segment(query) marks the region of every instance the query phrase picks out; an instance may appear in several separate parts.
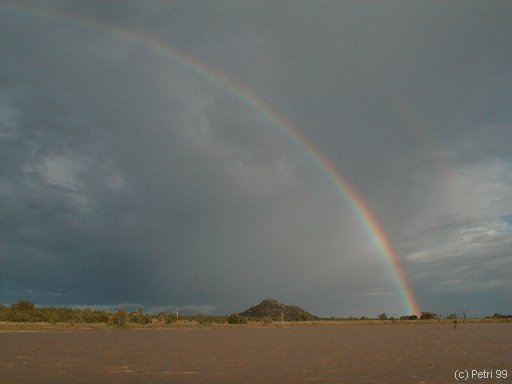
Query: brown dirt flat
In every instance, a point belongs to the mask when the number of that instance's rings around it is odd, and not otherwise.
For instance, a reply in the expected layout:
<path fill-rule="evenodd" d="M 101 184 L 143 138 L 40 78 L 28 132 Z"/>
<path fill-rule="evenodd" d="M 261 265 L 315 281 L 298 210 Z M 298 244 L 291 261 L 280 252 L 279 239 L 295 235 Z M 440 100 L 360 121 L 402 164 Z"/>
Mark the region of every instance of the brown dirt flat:
<path fill-rule="evenodd" d="M 447 325 L 438 330 L 435 324 L 283 327 L 253 328 L 249 327 L 189 328 L 171 329 L 73 330 L 21 333 L 0 333 L 0 383 L 215 383 L 425 383 L 453 383 L 455 369 L 497 370 L 508 370 L 508 380 L 491 379 L 469 380 L 488 383 L 497 382 L 512 382 L 512 323 L 500 324 L 460 324 L 457 330 Z"/>

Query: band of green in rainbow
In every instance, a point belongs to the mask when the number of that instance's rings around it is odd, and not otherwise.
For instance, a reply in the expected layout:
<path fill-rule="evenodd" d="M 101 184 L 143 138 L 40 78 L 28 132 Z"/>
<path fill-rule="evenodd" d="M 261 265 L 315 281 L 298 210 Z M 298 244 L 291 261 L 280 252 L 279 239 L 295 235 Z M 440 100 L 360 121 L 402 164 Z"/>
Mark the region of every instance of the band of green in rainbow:
<path fill-rule="evenodd" d="M 251 90 L 232 80 L 189 55 L 150 37 L 92 19 L 81 16 L 63 14 L 39 8 L 27 8 L 16 5 L 4 5 L 0 7 L 13 12 L 27 13 L 32 15 L 69 23 L 86 28 L 96 30 L 145 47 L 153 52 L 170 59 L 187 69 L 191 70 L 231 93 L 278 129 L 286 136 L 291 139 L 300 150 L 306 153 L 336 189 L 338 195 L 348 202 L 355 215 L 370 237 L 384 259 L 401 297 L 403 309 L 408 314 L 419 314 L 420 310 L 413 291 L 399 261 L 391 243 L 383 228 L 362 197 L 328 158 L 289 121 L 266 102 L 254 94 Z"/>

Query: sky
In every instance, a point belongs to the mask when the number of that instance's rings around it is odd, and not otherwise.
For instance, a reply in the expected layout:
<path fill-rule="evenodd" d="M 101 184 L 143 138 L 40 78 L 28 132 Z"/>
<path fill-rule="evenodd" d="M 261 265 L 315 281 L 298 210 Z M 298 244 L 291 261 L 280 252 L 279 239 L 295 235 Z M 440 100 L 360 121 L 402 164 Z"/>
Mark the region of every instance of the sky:
<path fill-rule="evenodd" d="M 147 310 L 175 310 L 221 314 L 241 311 L 268 298 L 300 306 L 319 316 L 406 315 L 405 286 L 396 277 L 409 282 L 410 294 L 421 310 L 442 313 L 467 310 L 470 317 L 512 312 L 512 3 L 504 1 L 119 1 L 54 1 L 1 1 L 0 6 L 0 303 L 9 304 L 25 298 L 39 305 L 127 308 L 138 304 Z M 375 220 L 396 254 L 394 267 L 353 203 L 356 195 Z M 335 183 L 334 173 L 354 189 L 352 196 Z"/>

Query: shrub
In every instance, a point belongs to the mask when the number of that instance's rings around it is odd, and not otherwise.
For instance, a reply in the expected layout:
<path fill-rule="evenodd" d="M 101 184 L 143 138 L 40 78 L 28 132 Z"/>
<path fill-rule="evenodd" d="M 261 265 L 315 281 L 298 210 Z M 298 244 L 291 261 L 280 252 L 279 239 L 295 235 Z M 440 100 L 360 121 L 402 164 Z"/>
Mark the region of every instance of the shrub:
<path fill-rule="evenodd" d="M 124 310 L 119 310 L 113 315 L 112 319 L 112 323 L 118 327 L 125 327 L 126 325 L 128 315 L 127 314 Z"/>
<path fill-rule="evenodd" d="M 266 316 L 267 317 L 263 317 L 262 320 L 263 324 L 267 325 L 271 325 L 272 323 L 272 319 L 270 317 Z"/>
<path fill-rule="evenodd" d="M 31 311 L 35 310 L 35 307 L 33 303 L 27 300 L 21 300 L 16 303 L 11 305 L 11 309 L 14 311 L 28 312 Z"/>
<path fill-rule="evenodd" d="M 493 318 L 499 318 L 497 319 L 506 318 L 512 318 L 512 315 L 511 314 L 507 315 L 499 313 L 495 313 L 492 317 Z"/>
<path fill-rule="evenodd" d="M 248 322 L 247 318 L 243 317 L 239 314 L 237 313 L 233 313 L 235 314 L 230 315 L 228 319 L 228 323 L 231 324 L 245 324 Z"/>
<path fill-rule="evenodd" d="M 435 319 L 439 316 L 437 314 L 430 312 L 421 312 L 420 319 L 422 320 L 426 320 Z"/>
<path fill-rule="evenodd" d="M 21 300 L 14 304 L 11 304 L 10 309 L 7 314 L 7 320 L 15 322 L 27 322 L 40 321 L 38 314 L 38 312 L 33 303 L 27 300 Z"/>

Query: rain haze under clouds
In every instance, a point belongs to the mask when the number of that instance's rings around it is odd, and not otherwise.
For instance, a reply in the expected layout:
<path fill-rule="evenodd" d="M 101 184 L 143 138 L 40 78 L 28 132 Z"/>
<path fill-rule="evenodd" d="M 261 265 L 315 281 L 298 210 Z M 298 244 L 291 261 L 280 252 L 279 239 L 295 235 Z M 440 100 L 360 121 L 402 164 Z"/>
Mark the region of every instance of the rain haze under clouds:
<path fill-rule="evenodd" d="M 361 195 L 390 239 L 422 310 L 438 311 L 444 308 L 467 308 L 470 316 L 512 311 L 512 4 L 505 1 L 398 2 L 246 1 L 55 1 L 0 3 L 0 302 L 11 303 L 25 297 L 41 305 L 119 306 L 138 303 L 146 308 L 183 308 L 220 313 L 239 311 L 268 297 L 299 305 L 320 316 L 401 315 L 404 311 L 401 296 L 387 263 L 346 199 L 342 197 L 308 153 L 297 146 L 292 137 L 227 85 L 140 42 L 147 38 L 181 52 L 247 90 L 288 120 L 331 161 Z M 121 30 L 130 32 L 137 39 L 122 37 Z M 94 19 L 106 28 L 94 27 Z"/>

